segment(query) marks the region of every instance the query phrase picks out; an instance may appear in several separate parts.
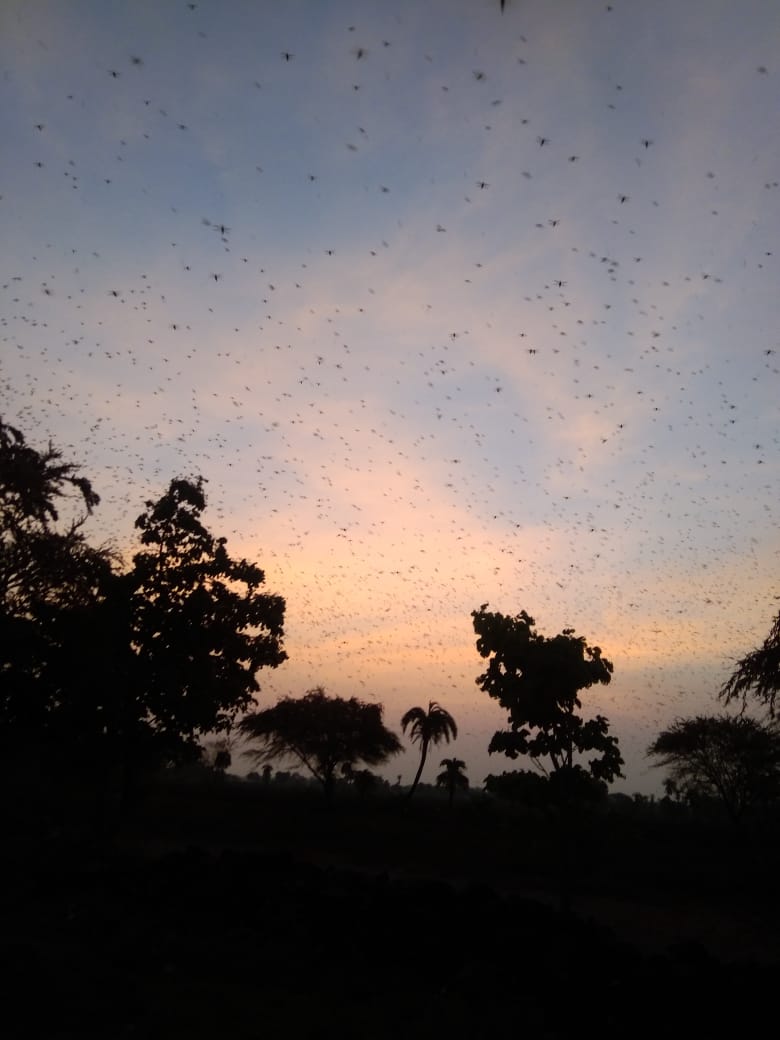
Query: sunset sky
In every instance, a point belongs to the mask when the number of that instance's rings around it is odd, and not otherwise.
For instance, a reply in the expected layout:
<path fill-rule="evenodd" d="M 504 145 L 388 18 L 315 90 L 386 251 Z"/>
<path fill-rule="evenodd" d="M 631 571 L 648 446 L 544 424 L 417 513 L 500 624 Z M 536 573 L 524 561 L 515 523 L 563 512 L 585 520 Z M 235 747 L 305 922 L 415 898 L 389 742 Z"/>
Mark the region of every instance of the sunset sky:
<path fill-rule="evenodd" d="M 661 779 L 643 756 L 648 743 L 677 716 L 719 710 L 715 695 L 740 657 L 763 641 L 778 610 L 780 463 L 780 6 L 776 0 L 507 0 L 503 14 L 498 0 L 113 0 L 4 0 L 0 7 L 0 415 L 40 448 L 50 439 L 89 476 L 103 501 L 86 529 L 95 543 L 109 538 L 131 557 L 134 518 L 179 475 L 207 479 L 207 527 L 265 570 L 268 590 L 286 597 L 286 665 L 261 677 L 261 705 L 322 683 L 333 694 L 381 700 L 391 729 L 408 707 L 437 699 L 460 724 L 458 742 L 433 752 L 426 780 L 446 753 L 465 759 L 472 785 L 514 764 L 485 751 L 504 714 L 474 683 L 482 668 L 469 615 L 483 603 L 505 614 L 528 610 L 546 636 L 571 626 L 615 663 L 613 682 L 583 694 L 586 708 L 608 715 L 628 763 L 619 790 L 655 792 Z M 418 758 L 411 748 L 385 771 L 411 780 Z"/>

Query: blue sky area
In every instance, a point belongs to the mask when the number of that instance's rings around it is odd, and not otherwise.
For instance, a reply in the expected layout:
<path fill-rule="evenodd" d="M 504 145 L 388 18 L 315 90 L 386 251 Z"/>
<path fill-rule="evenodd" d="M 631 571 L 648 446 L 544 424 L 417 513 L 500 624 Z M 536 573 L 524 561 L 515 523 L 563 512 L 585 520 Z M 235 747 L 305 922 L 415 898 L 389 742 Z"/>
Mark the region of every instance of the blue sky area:
<path fill-rule="evenodd" d="M 777 244 L 780 225 L 780 8 L 775 2 L 528 0 L 469 2 L 135 2 L 7 0 L 0 10 L 0 229 L 0 412 L 39 447 L 51 438 L 93 481 L 102 499 L 89 533 L 133 552 L 133 518 L 178 475 L 207 478 L 209 528 L 266 570 L 268 588 L 287 597 L 287 664 L 262 679 L 262 704 L 321 683 L 334 693 L 380 699 L 392 728 L 407 708 L 435 698 L 455 714 L 472 784 L 512 764 L 485 754 L 503 714 L 474 685 L 481 668 L 469 614 L 484 602 L 505 613 L 529 612 L 546 635 L 571 626 L 615 663 L 612 684 L 584 694 L 585 706 L 608 716 L 627 758 L 625 791 L 658 789 L 643 749 L 676 716 L 717 710 L 716 693 L 739 657 L 762 642 L 777 611 L 780 360 Z M 387 770 L 411 779 L 417 762 L 410 751 Z"/>

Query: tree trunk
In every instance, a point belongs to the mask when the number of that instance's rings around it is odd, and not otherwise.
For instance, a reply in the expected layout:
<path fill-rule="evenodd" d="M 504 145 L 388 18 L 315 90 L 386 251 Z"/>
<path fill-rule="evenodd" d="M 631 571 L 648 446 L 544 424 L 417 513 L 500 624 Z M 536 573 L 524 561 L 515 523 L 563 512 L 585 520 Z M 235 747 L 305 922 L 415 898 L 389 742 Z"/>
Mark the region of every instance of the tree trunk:
<path fill-rule="evenodd" d="M 428 741 L 423 741 L 422 746 L 420 763 L 411 788 L 407 796 L 408 799 L 411 799 L 418 785 L 425 763 L 427 755 L 428 745 Z"/>

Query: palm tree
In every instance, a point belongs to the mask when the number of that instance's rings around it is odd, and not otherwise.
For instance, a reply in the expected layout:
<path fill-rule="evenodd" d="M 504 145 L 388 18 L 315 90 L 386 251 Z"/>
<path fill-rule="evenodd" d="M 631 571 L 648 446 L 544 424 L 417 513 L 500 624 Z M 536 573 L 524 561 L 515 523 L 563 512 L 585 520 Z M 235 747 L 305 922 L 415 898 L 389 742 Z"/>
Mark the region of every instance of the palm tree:
<path fill-rule="evenodd" d="M 449 806 L 451 809 L 456 789 L 466 790 L 469 786 L 469 781 L 465 774 L 466 763 L 458 758 L 444 758 L 441 763 L 443 769 L 436 779 L 437 786 L 447 788 L 449 796 Z"/>
<path fill-rule="evenodd" d="M 419 706 L 409 709 L 402 718 L 401 724 L 404 734 L 409 726 L 409 735 L 412 743 L 421 743 L 421 760 L 408 797 L 411 798 L 417 788 L 426 760 L 429 746 L 439 744 L 442 739 L 448 742 L 457 737 L 457 726 L 453 717 L 435 701 L 430 701 L 427 712 Z"/>

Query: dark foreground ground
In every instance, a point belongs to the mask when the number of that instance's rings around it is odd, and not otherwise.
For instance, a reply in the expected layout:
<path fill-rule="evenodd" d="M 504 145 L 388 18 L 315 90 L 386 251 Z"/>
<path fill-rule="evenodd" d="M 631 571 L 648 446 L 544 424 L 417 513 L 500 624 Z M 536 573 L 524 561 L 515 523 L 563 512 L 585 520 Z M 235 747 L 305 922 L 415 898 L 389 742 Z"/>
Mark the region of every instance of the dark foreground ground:
<path fill-rule="evenodd" d="M 526 1036 L 563 1038 L 597 1030 L 605 1036 L 676 1036 L 757 1032 L 774 1019 L 778 915 L 776 848 L 767 834 L 739 836 L 712 824 L 645 811 L 602 814 L 576 822 L 566 844 L 542 818 L 478 799 L 449 811 L 443 800 L 346 799 L 330 808 L 310 792 L 283 792 L 227 784 L 196 788 L 170 786 L 148 796 L 113 841 L 97 843 L 69 832 L 11 835 L 1 891 L 0 977 L 4 991 L 0 1034 L 10 1037 L 257 1037 L 353 1038 Z M 561 862 L 568 847 L 573 913 L 560 912 Z"/>

